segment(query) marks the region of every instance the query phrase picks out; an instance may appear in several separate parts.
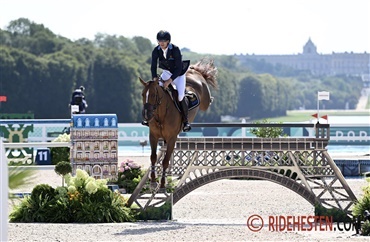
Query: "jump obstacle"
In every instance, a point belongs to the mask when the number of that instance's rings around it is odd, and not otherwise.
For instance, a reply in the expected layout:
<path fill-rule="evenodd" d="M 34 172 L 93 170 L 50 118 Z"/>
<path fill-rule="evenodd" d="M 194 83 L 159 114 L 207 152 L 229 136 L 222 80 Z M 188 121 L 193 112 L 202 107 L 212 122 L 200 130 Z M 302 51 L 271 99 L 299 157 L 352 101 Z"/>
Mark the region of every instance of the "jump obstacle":
<path fill-rule="evenodd" d="M 209 137 L 193 138 L 179 137 L 174 151 L 171 158 L 168 174 L 176 185 L 173 193 L 160 193 L 158 189 L 147 192 L 149 170 L 128 200 L 129 205 L 136 203 L 142 211 L 150 207 L 158 206 L 169 201 L 175 203 L 192 191 L 208 183 L 222 179 L 233 178 L 248 178 L 266 180 L 274 182 L 290 189 L 303 197 L 313 205 L 317 203 L 330 208 L 338 208 L 348 213 L 356 198 L 344 178 L 342 174 L 328 153 L 326 148 L 330 139 L 330 125 L 324 124 L 214 124 L 214 126 L 205 124 L 193 124 L 192 127 L 233 127 L 237 128 L 250 127 L 283 127 L 314 128 L 315 137 L 301 138 L 280 138 L 274 139 L 252 138 L 233 138 Z M 161 163 L 164 157 L 166 147 L 163 143 L 159 151 L 156 169 L 158 174 L 162 174 Z M 4 147 L 24 147 L 28 143 L 5 143 Z M 33 142 L 27 145 L 34 147 L 45 146 L 45 141 L 40 144 Z M 68 146 L 68 144 L 54 143 L 47 142 L 48 146 Z M 30 120 L 8 120 L 5 122 L 30 122 Z M 71 121 L 69 120 L 62 120 L 63 124 Z"/>
<path fill-rule="evenodd" d="M 350 209 L 356 198 L 342 174 L 326 150 L 330 137 L 330 126 L 326 124 L 311 125 L 315 130 L 315 137 L 301 138 L 237 138 L 203 137 L 195 138 L 179 137 L 170 161 L 168 174 L 176 185 L 172 194 L 155 189 L 148 193 L 149 175 L 149 169 L 128 200 L 129 205 L 136 204 L 142 210 L 152 207 L 156 207 L 169 201 L 175 204 L 182 198 L 199 187 L 218 180 L 230 178 L 250 178 L 271 181 L 283 186 L 297 193 L 313 205 L 319 204 L 328 208 L 337 208 L 349 214 L 351 213 Z M 157 174 L 162 174 L 161 163 L 164 157 L 166 148 L 164 143 L 160 148 L 156 166 Z"/>

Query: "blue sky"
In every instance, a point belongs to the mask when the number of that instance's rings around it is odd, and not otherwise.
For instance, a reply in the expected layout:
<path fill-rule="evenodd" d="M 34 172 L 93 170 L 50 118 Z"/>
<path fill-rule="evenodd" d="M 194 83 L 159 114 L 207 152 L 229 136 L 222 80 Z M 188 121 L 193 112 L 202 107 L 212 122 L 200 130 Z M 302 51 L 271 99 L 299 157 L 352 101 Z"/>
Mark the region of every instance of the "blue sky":
<path fill-rule="evenodd" d="M 93 39 L 96 33 L 100 33 L 127 37 L 142 36 L 148 38 L 154 43 L 156 34 L 160 29 L 167 29 L 172 35 L 172 42 L 182 48 L 186 47 L 198 53 L 221 54 L 297 54 L 302 52 L 303 46 L 309 38 L 314 42 L 319 53 L 328 54 L 335 52 L 353 52 L 357 53 L 370 52 L 370 0 L 226 0 L 177 0 L 165 1 L 143 0 L 72 0 L 57 1 L 53 0 L 0 0 L 0 28 L 4 29 L 10 21 L 23 17 L 27 18 L 36 23 L 42 24 L 55 33 L 73 40 L 81 38 Z"/>

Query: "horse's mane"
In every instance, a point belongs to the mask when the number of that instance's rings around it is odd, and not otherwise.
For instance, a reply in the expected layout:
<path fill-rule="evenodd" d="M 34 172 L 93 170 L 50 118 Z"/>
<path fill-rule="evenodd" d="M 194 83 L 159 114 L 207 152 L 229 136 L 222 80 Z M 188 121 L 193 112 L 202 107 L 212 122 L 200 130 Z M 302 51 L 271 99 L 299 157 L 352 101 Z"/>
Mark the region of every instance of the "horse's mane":
<path fill-rule="evenodd" d="M 211 85 L 212 87 L 216 89 L 218 88 L 217 77 L 218 71 L 214 64 L 214 62 L 212 59 L 204 58 L 202 59 L 194 65 L 192 65 L 191 64 L 190 69 L 193 69 L 198 72 L 203 76 L 207 83 Z"/>

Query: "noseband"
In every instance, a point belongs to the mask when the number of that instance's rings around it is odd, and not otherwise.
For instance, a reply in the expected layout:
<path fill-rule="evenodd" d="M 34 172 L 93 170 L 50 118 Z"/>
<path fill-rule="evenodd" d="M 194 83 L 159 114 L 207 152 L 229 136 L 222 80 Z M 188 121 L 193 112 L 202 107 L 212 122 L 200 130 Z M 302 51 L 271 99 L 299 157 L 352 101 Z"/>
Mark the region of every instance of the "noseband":
<path fill-rule="evenodd" d="M 151 100 L 147 100 L 148 102 L 144 104 L 142 115 L 143 117 L 146 121 L 150 121 L 153 117 L 153 114 L 154 112 L 161 103 L 161 101 L 162 97 L 159 97 L 158 87 L 154 87 L 155 91 L 155 103 L 153 104 L 152 105 L 149 101 Z M 154 83 L 150 83 L 149 82 L 148 87 L 146 94 L 148 91 L 149 93 L 150 85 L 154 85 Z"/>

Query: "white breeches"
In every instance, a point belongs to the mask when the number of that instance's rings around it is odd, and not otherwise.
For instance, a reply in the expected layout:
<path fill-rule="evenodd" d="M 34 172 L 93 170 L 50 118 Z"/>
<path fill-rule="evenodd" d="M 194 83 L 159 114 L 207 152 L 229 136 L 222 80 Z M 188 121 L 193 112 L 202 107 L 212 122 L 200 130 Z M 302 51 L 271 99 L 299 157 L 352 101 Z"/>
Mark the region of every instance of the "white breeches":
<path fill-rule="evenodd" d="M 186 78 L 185 76 L 186 74 L 181 75 L 183 76 L 179 76 L 174 80 L 173 80 L 172 84 L 175 85 L 176 88 L 178 92 L 178 100 L 181 101 L 182 101 L 185 95 Z M 161 75 L 161 79 L 165 81 L 169 79 L 172 75 L 172 73 L 167 70 L 163 70 L 162 74 Z M 163 85 L 161 82 L 160 85 Z"/>

